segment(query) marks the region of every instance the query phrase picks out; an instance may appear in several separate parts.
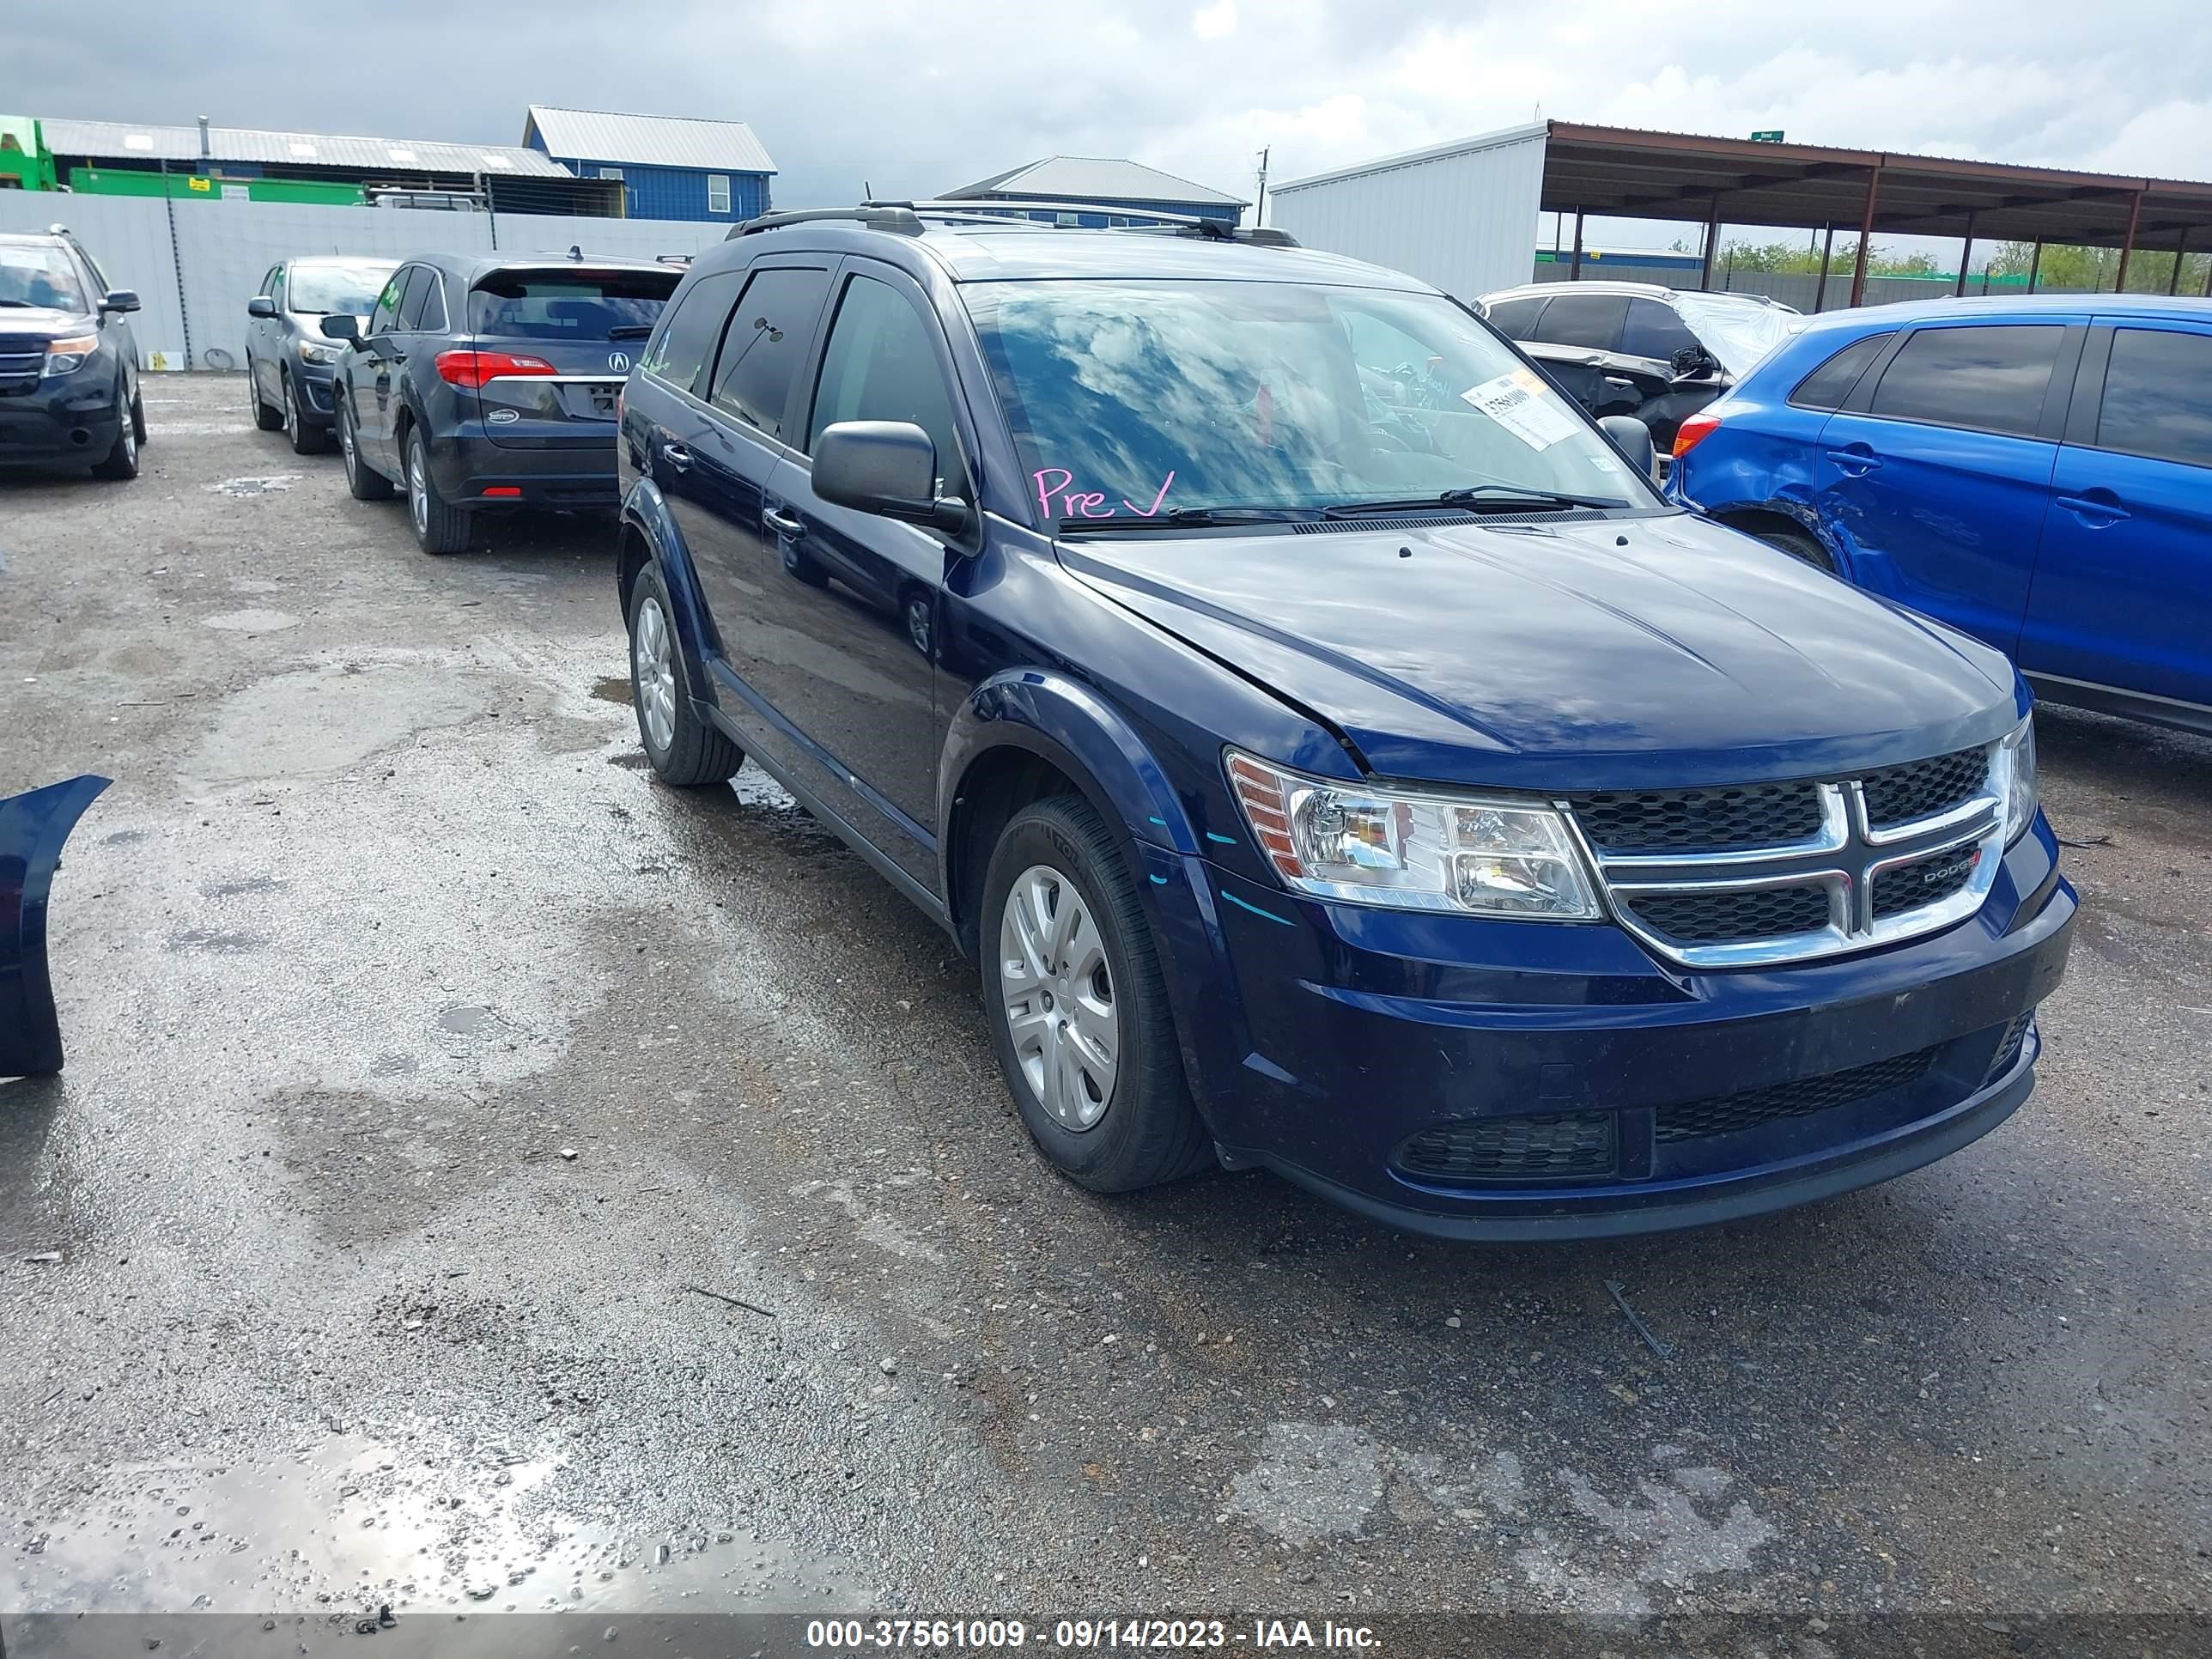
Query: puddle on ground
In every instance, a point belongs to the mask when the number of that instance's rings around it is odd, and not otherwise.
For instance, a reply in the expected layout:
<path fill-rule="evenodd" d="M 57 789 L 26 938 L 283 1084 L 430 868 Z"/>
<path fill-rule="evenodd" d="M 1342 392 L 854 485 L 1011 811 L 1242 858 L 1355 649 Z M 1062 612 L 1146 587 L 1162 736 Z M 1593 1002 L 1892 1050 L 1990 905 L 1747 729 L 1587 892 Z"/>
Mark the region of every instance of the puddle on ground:
<path fill-rule="evenodd" d="M 628 706 L 634 704 L 633 684 L 627 676 L 616 677 L 603 677 L 594 681 L 589 695 L 596 700 Z"/>
<path fill-rule="evenodd" d="M 483 1006 L 457 1005 L 447 1007 L 441 1014 L 439 1022 L 441 1028 L 449 1032 L 465 1035 L 473 1035 L 478 1033 L 486 1022 L 495 1018 L 492 1009 Z"/>
<path fill-rule="evenodd" d="M 441 1465 L 348 1435 L 309 1450 L 254 1462 L 158 1466 L 116 1471 L 100 1494 L 42 1510 L 37 1489 L 17 1496 L 12 1535 L 1 1543 L 0 1612 L 54 1613 L 300 1613 L 337 1609 L 476 1612 L 708 1612 L 804 1607 L 825 1611 L 861 1610 L 867 1591 L 836 1564 L 806 1558 L 743 1525 L 660 1535 L 563 1513 L 544 1493 L 562 1464 L 544 1455 Z"/>
<path fill-rule="evenodd" d="M 303 473 L 258 477 L 241 477 L 230 478 L 202 486 L 205 491 L 235 497 L 251 496 L 286 490 L 303 477 Z"/>

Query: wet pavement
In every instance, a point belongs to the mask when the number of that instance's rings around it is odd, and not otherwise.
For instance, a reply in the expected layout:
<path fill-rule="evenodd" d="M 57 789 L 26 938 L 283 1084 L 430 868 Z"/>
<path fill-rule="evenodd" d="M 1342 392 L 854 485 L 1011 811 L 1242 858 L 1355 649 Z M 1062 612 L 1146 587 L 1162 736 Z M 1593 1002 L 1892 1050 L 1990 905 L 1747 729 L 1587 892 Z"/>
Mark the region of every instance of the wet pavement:
<path fill-rule="evenodd" d="M 53 950 L 70 1065 L 58 1079 L 0 1084 L 0 1612 L 799 1609 L 1088 1610 L 2177 1610 L 2212 1601 L 2212 743 L 2055 711 L 2041 727 L 2047 799 L 2086 902 L 2069 981 L 2045 1009 L 2043 1085 L 2011 1124 L 1933 1170 L 1800 1212 L 1658 1240 L 1548 1249 L 1446 1247 L 1358 1222 L 1265 1176 L 1214 1176 L 1124 1200 L 1074 1190 L 1032 1154 L 996 1079 L 971 973 L 924 919 L 757 773 L 702 796 L 658 787 L 641 768 L 603 523 L 518 517 L 459 558 L 416 552 L 398 506 L 351 502 L 337 467 L 251 428 L 237 377 L 149 380 L 147 473 L 133 484 L 0 477 L 0 795 L 89 769 L 117 780 L 79 826 L 53 894 Z"/>

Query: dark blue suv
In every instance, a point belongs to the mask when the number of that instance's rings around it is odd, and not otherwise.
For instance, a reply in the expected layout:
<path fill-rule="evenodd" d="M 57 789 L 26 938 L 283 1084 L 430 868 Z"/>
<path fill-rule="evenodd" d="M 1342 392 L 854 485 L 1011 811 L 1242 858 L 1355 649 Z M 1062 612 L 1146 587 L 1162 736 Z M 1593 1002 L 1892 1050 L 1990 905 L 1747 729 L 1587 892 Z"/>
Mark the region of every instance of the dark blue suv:
<path fill-rule="evenodd" d="M 1825 316 L 1760 362 L 1723 400 L 1684 422 L 1675 439 L 1677 493 L 1708 514 L 1994 645 L 2012 655 L 2042 697 L 2212 732 L 2212 301 L 2081 294 L 1897 306 Z"/>
<path fill-rule="evenodd" d="M 668 783 L 716 785 L 751 756 L 949 933 L 979 966 L 985 1018 L 1024 1122 L 1048 1159 L 1094 1190 L 1131 1190 L 1213 1164 L 1267 1167 L 1372 1216 L 1456 1237 L 1556 1237 L 1643 1231 L 1758 1212 L 1884 1179 L 1971 1142 L 2026 1098 L 2039 1046 L 2030 1016 L 2063 974 L 2075 906 L 2036 803 L 2028 693 L 2000 653 L 1668 506 L 1630 459 L 1467 308 L 1401 275 L 1195 226 L 1091 231 L 879 205 L 755 221 L 691 267 L 623 393 L 619 582 L 646 756 Z"/>

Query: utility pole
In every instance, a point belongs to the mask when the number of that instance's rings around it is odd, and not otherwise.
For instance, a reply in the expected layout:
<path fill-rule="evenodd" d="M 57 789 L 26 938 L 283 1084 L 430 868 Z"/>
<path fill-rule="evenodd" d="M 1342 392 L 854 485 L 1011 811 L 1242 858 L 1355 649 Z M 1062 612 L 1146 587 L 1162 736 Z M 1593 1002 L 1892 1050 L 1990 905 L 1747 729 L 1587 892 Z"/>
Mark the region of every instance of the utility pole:
<path fill-rule="evenodd" d="M 1255 222 L 1255 228 L 1263 226 L 1266 205 L 1267 183 L 1271 146 L 1266 146 L 1259 154 L 1257 201 Z"/>

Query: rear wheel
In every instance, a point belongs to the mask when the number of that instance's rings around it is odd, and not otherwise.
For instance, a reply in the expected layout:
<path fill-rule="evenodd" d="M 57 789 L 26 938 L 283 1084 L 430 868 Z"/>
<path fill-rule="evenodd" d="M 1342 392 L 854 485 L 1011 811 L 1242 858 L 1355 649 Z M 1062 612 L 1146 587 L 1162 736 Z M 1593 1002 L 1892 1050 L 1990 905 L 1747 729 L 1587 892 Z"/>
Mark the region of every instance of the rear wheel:
<path fill-rule="evenodd" d="M 419 426 L 409 428 L 405 446 L 406 483 L 410 522 L 419 545 L 427 554 L 443 555 L 465 550 L 470 538 L 471 526 L 468 514 L 448 504 L 439 493 L 427 461 L 427 447 Z"/>
<path fill-rule="evenodd" d="M 283 395 L 282 424 L 295 453 L 304 455 L 321 453 L 325 447 L 326 434 L 325 428 L 307 420 L 301 409 L 295 386 L 289 374 L 283 374 L 280 380 Z"/>
<path fill-rule="evenodd" d="M 1210 1139 L 1188 1096 L 1164 980 L 1135 883 L 1103 819 L 1079 797 L 1055 796 L 1022 808 L 1006 826 L 990 860 L 982 897 L 982 989 L 994 1048 L 1025 1126 L 1044 1155 L 1078 1184 L 1103 1193 L 1134 1190 L 1191 1175 L 1210 1162 Z"/>
<path fill-rule="evenodd" d="M 354 499 L 371 501 L 389 500 L 394 492 L 391 482 L 370 465 L 359 452 L 357 435 L 344 387 L 334 386 L 334 417 L 349 492 Z"/>
<path fill-rule="evenodd" d="M 271 407 L 263 399 L 258 385 L 258 374 L 250 354 L 246 359 L 246 383 L 256 428 L 264 431 L 278 430 L 283 424 L 283 412 Z"/>
<path fill-rule="evenodd" d="M 1832 574 L 1838 574 L 1834 561 L 1825 547 L 1808 532 L 1777 527 L 1763 526 L 1751 532 L 1759 539 L 1818 569 Z"/>
<path fill-rule="evenodd" d="M 688 676 L 665 586 L 656 568 L 648 563 L 633 586 L 629 621 L 632 696 L 642 744 L 653 771 L 663 781 L 684 788 L 726 782 L 743 766 L 743 750 L 694 708 L 690 696 Z"/>

